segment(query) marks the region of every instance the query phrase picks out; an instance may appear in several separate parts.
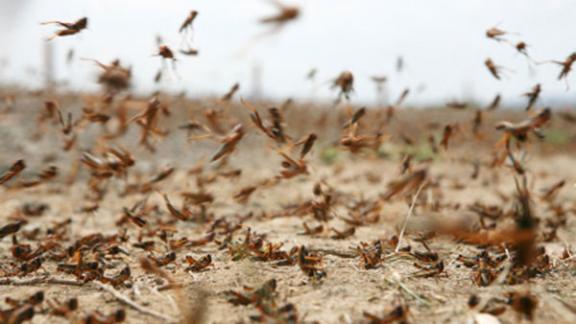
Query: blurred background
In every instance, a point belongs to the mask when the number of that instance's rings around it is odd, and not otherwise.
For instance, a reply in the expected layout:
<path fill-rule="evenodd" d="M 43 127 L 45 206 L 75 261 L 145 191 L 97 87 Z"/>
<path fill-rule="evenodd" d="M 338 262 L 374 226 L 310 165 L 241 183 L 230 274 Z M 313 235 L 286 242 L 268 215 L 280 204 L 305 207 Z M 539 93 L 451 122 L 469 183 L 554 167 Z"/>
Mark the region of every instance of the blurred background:
<path fill-rule="evenodd" d="M 556 80 L 560 67 L 550 64 L 534 65 L 508 44 L 487 39 L 484 31 L 493 26 L 515 33 L 507 37 L 514 42 L 523 40 L 529 45 L 528 52 L 536 61 L 563 60 L 576 49 L 574 24 L 576 0 L 469 0 L 465 1 L 443 0 L 292 0 L 285 3 L 301 8 L 301 17 L 276 33 L 267 33 L 271 27 L 258 23 L 259 19 L 276 13 L 276 7 L 267 0 L 214 0 L 194 1 L 172 0 L 62 0 L 52 1 L 30 0 L 0 0 L 0 82 L 34 88 L 41 87 L 45 79 L 47 49 L 45 39 L 56 29 L 52 26 L 40 26 L 41 22 L 49 20 L 73 21 L 84 16 L 89 17 L 88 30 L 71 37 L 58 38 L 52 41 L 53 76 L 61 86 L 79 90 L 97 90 L 96 75 L 99 71 L 93 64 L 78 58 L 91 58 L 106 62 L 117 58 L 134 69 L 134 91 L 144 93 L 160 89 L 175 92 L 185 91 L 189 96 L 222 95 L 234 82 L 241 82 L 241 96 L 263 97 L 282 100 L 288 97 L 306 100 L 333 99 L 336 94 L 328 84 L 343 70 L 351 70 L 357 78 L 352 102 L 374 104 L 377 98 L 372 76 L 387 76 L 389 97 L 395 99 L 403 89 L 409 87 L 412 91 L 407 103 L 413 105 L 433 105 L 455 100 L 470 100 L 485 104 L 500 92 L 506 105 L 525 102 L 522 95 L 538 82 L 543 85 L 541 105 L 570 105 L 576 102 L 574 75 L 569 76 L 570 90 L 566 82 Z M 200 50 L 197 57 L 180 56 L 175 69 L 157 85 L 153 79 L 161 64 L 160 58 L 155 56 L 157 35 L 176 51 L 183 43 L 178 27 L 192 9 L 200 11 L 194 25 L 192 46 Z M 502 81 L 495 80 L 483 65 L 488 56 L 504 68 Z M 311 69 L 317 69 L 315 80 L 309 80 L 305 77 Z M 68 65 L 65 58 L 71 49 L 75 58 Z M 397 70 L 399 57 L 404 68 Z"/>

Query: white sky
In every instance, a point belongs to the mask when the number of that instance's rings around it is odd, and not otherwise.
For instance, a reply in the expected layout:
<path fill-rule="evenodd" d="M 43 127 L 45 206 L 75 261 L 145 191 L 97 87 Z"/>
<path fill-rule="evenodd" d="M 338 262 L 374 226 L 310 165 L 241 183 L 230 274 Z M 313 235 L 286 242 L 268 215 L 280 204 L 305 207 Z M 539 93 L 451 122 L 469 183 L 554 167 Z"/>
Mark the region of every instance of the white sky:
<path fill-rule="evenodd" d="M 76 36 L 54 40 L 58 62 L 57 73 L 59 79 L 67 79 L 75 88 L 94 89 L 96 68 L 88 62 L 76 61 L 71 68 L 63 64 L 68 48 L 75 48 L 76 56 L 108 61 L 117 57 L 134 68 L 136 90 L 147 91 L 159 88 L 151 81 L 160 64 L 160 58 L 151 56 L 155 50 L 155 35 L 161 35 L 174 50 L 182 42 L 177 28 L 190 10 L 196 8 L 200 13 L 195 23 L 194 46 L 200 50 L 200 57 L 181 57 L 178 67 L 179 76 L 163 82 L 159 87 L 176 91 L 186 90 L 191 95 L 224 93 L 234 82 L 240 82 L 243 96 L 251 93 L 251 71 L 255 64 L 262 66 L 263 93 L 280 99 L 288 97 L 308 98 L 312 95 L 333 98 L 335 94 L 326 83 L 344 69 L 352 71 L 356 78 L 356 91 L 352 102 L 369 102 L 374 100 L 374 86 L 368 78 L 373 74 L 389 75 L 391 96 L 395 97 L 406 86 L 423 90 L 411 94 L 410 103 L 435 102 L 472 98 L 488 103 L 497 91 L 503 94 L 505 102 L 516 101 L 537 82 L 543 83 L 543 104 L 551 103 L 552 99 L 575 103 L 576 75 L 569 77 L 571 88 L 567 92 L 565 83 L 556 80 L 560 68 L 553 65 L 538 65 L 531 74 L 526 58 L 516 53 L 511 46 L 486 39 L 484 33 L 488 27 L 498 25 L 503 29 L 519 33 L 511 38 L 524 41 L 531 45 L 528 50 L 536 60 L 562 60 L 576 49 L 576 0 L 570 0 L 326 0 L 288 1 L 301 7 L 302 17 L 279 33 L 265 38 L 243 51 L 267 27 L 256 23 L 259 18 L 275 12 L 274 7 L 263 0 L 0 0 L 0 57 L 10 63 L 0 74 L 0 80 L 19 81 L 34 85 L 40 84 L 41 76 L 30 74 L 30 68 L 40 68 L 43 39 L 55 29 L 38 23 L 55 19 L 72 21 L 83 16 L 89 16 L 89 29 Z M 508 68 L 502 81 L 493 79 L 482 64 L 487 57 Z M 315 87 L 303 77 L 313 67 L 318 69 L 318 81 Z M 406 70 L 400 75 L 393 71 L 398 54 L 404 57 Z"/>

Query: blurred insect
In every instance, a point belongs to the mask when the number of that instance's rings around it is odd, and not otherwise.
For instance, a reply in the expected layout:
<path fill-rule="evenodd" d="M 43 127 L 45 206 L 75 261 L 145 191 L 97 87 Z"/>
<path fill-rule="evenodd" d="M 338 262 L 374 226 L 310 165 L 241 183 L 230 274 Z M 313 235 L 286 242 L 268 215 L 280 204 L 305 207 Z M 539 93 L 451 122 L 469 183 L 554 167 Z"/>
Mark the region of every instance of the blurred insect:
<path fill-rule="evenodd" d="M 117 275 L 111 276 L 104 276 L 99 280 L 104 283 L 108 283 L 115 287 L 122 285 L 131 278 L 131 270 L 129 266 L 125 266 Z M 124 250 L 119 249 L 119 252 L 125 253 L 126 255 L 126 251 L 122 252 Z"/>
<path fill-rule="evenodd" d="M 491 102 L 487 107 L 486 109 L 487 111 L 491 111 L 495 110 L 500 106 L 501 100 L 502 99 L 500 94 L 497 94 Z"/>
<path fill-rule="evenodd" d="M 333 81 L 332 88 L 338 88 L 340 91 L 336 101 L 338 104 L 343 96 L 348 101 L 350 93 L 354 91 L 354 77 L 352 73 L 348 71 L 344 71 Z"/>
<path fill-rule="evenodd" d="M 186 256 L 186 261 L 188 265 L 189 266 L 185 269 L 186 271 L 199 272 L 205 269 L 209 266 L 212 265 L 212 258 L 210 254 L 207 255 L 197 260 L 191 256 Z"/>
<path fill-rule="evenodd" d="M 540 84 L 536 84 L 532 89 L 530 92 L 527 92 L 522 95 L 528 98 L 528 103 L 526 109 L 526 111 L 530 110 L 534 105 L 538 99 L 541 92 L 541 86 Z"/>
<path fill-rule="evenodd" d="M 506 40 L 502 37 L 504 36 L 508 34 L 509 33 L 497 27 L 490 27 L 485 33 L 487 38 L 492 39 L 496 41 L 504 41 Z"/>
<path fill-rule="evenodd" d="M 84 17 L 74 22 L 49 21 L 41 23 L 43 25 L 51 24 L 55 24 L 59 26 L 65 28 L 60 30 L 56 31 L 54 35 L 50 36 L 47 40 L 51 40 L 57 37 L 69 36 L 74 35 L 78 33 L 87 28 L 88 24 L 88 18 Z"/>
<path fill-rule="evenodd" d="M 301 246 L 298 250 L 298 264 L 301 270 L 308 276 L 314 279 L 318 280 L 326 276 L 326 272 L 323 271 L 322 264 L 323 260 L 321 256 L 315 255 L 310 253 L 305 246 Z"/>
<path fill-rule="evenodd" d="M 158 48 L 157 54 L 156 55 L 161 57 L 165 60 L 169 60 L 176 61 L 174 54 L 174 52 L 166 45 L 160 45 Z"/>
<path fill-rule="evenodd" d="M 483 113 L 481 110 L 477 110 L 475 114 L 474 118 L 472 122 L 472 132 L 475 137 L 479 139 L 480 137 L 480 129 L 482 125 L 483 119 Z"/>
<path fill-rule="evenodd" d="M 162 69 L 159 69 L 156 73 L 154 77 L 154 81 L 155 83 L 159 83 L 162 79 L 163 75 L 163 73 Z"/>
<path fill-rule="evenodd" d="M 199 52 L 197 49 L 191 48 L 189 48 L 185 50 L 180 49 L 179 52 L 184 55 L 191 56 L 196 56 L 200 53 Z"/>
<path fill-rule="evenodd" d="M 500 80 L 500 71 L 501 67 L 497 66 L 490 58 L 487 58 L 484 63 L 487 68 L 492 75 L 498 80 Z"/>
<path fill-rule="evenodd" d="M 180 33 L 186 32 L 193 29 L 193 24 L 195 20 L 198 15 L 198 11 L 194 10 L 191 10 L 189 14 L 183 22 L 180 27 L 179 30 Z"/>
<path fill-rule="evenodd" d="M 267 123 L 262 119 L 257 109 L 252 104 L 245 100 L 241 99 L 243 106 L 250 110 L 250 118 L 255 126 L 260 130 L 266 135 L 273 140 L 279 145 L 283 145 L 287 143 L 291 143 L 291 138 L 285 133 L 283 123 L 283 117 L 279 109 L 275 107 L 273 107 L 268 110 L 271 118 L 271 121 Z"/>
<path fill-rule="evenodd" d="M 351 125 L 348 129 L 347 133 L 343 134 L 340 140 L 340 145 L 347 149 L 353 153 L 357 153 L 366 148 L 377 150 L 380 146 L 386 139 L 386 135 L 379 131 L 374 135 L 370 136 L 366 135 L 357 135 L 358 127 L 358 123 L 356 122 Z"/>
<path fill-rule="evenodd" d="M 69 65 L 73 62 L 75 54 L 75 52 L 73 48 L 71 48 L 67 51 L 66 58 L 66 64 Z"/>
<path fill-rule="evenodd" d="M 331 228 L 331 229 L 335 234 L 330 238 L 337 240 L 343 240 L 354 235 L 355 233 L 356 228 L 354 227 L 350 227 L 342 231 L 338 230 L 335 228 Z"/>
<path fill-rule="evenodd" d="M 369 269 L 376 269 L 382 261 L 382 255 L 383 251 L 382 247 L 382 243 L 380 240 L 376 240 L 372 245 L 362 242 L 360 244 L 356 249 L 362 261 L 362 265 L 364 269 L 368 270 Z"/>
<path fill-rule="evenodd" d="M 314 227 L 310 227 L 305 221 L 302 225 L 304 228 L 304 232 L 299 234 L 304 235 L 314 236 L 318 235 L 324 231 L 324 226 L 320 224 L 320 225 Z"/>
<path fill-rule="evenodd" d="M 78 309 L 78 299 L 76 298 L 70 298 L 67 302 L 63 303 L 60 302 L 56 300 L 48 300 L 47 302 L 50 308 L 51 308 L 50 313 L 51 315 L 63 317 L 70 317 L 72 312 Z"/>
<path fill-rule="evenodd" d="M 427 169 L 420 169 L 411 173 L 389 183 L 387 192 L 382 195 L 382 200 L 388 200 L 402 192 L 405 196 L 414 192 L 426 181 L 428 174 Z"/>
<path fill-rule="evenodd" d="M 280 27 L 291 21 L 295 20 L 299 17 L 300 13 L 300 9 L 295 6 L 288 6 L 283 4 L 277 0 L 270 0 L 280 11 L 275 15 L 274 15 L 260 19 L 260 22 L 266 24 L 274 24 Z"/>
<path fill-rule="evenodd" d="M 166 133 L 159 130 L 157 126 L 158 122 L 158 114 L 161 109 L 161 104 L 157 97 L 153 97 L 148 103 L 147 107 L 145 111 L 131 118 L 128 122 L 129 123 L 136 121 L 142 129 L 139 143 L 147 148 L 152 151 L 154 151 L 154 147 L 152 145 L 149 141 L 149 137 L 153 134 L 158 135 L 166 135 Z"/>
<path fill-rule="evenodd" d="M 240 88 L 240 84 L 239 83 L 235 83 L 229 90 L 228 92 L 224 94 L 221 98 L 221 101 L 225 102 L 229 102 Z"/>
<path fill-rule="evenodd" d="M 449 125 L 446 125 L 443 132 L 442 139 L 440 143 L 440 144 L 446 151 L 448 148 L 448 143 L 453 133 L 453 126 Z"/>
<path fill-rule="evenodd" d="M 410 89 L 409 88 L 405 88 L 407 89 L 404 89 L 394 104 L 394 106 L 396 106 L 397 107 L 402 105 L 410 93 Z"/>
<path fill-rule="evenodd" d="M 385 86 L 388 79 L 386 76 L 373 76 L 369 79 L 376 85 L 376 92 L 377 96 L 380 100 L 384 100 L 385 92 Z"/>
<path fill-rule="evenodd" d="M 108 315 L 104 314 L 99 311 L 95 311 L 91 313 L 81 320 L 79 323 L 84 324 L 92 324 L 96 323 L 101 324 L 114 324 L 124 322 L 126 318 L 126 313 L 124 309 L 119 309 L 114 312 Z"/>
<path fill-rule="evenodd" d="M 0 240 L 9 235 L 17 233 L 26 222 L 24 221 L 18 221 L 20 222 L 12 223 L 8 224 L 2 227 L 0 227 Z"/>
<path fill-rule="evenodd" d="M 343 129 L 347 129 L 348 128 L 352 125 L 358 122 L 366 113 L 366 107 L 362 107 L 355 112 L 354 113 L 349 121 L 342 126 Z"/>
<path fill-rule="evenodd" d="M 222 145 L 216 153 L 212 157 L 209 161 L 213 162 L 225 157 L 229 156 L 235 149 L 237 145 L 244 135 L 244 130 L 242 124 L 237 124 L 227 136 L 223 137 L 220 141 Z"/>
<path fill-rule="evenodd" d="M 517 52 L 525 56 L 529 61 L 530 62 L 534 62 L 534 60 L 529 55 L 527 50 L 528 46 L 525 42 L 521 41 L 513 45 Z"/>
<path fill-rule="evenodd" d="M 4 184 L 5 183 L 19 174 L 26 168 L 26 163 L 22 160 L 17 160 L 9 169 L 2 174 L 0 174 L 0 185 Z"/>
<path fill-rule="evenodd" d="M 93 62 L 104 71 L 98 76 L 98 82 L 103 85 L 109 90 L 116 91 L 123 90 L 129 88 L 132 75 L 131 68 L 127 68 L 123 67 L 118 59 L 114 60 L 109 64 L 105 64 L 93 59 L 81 59 L 84 60 L 88 60 Z"/>
<path fill-rule="evenodd" d="M 398 56 L 396 60 L 395 68 L 397 73 L 401 73 L 404 69 L 405 64 L 404 62 L 404 58 L 402 56 Z"/>
<path fill-rule="evenodd" d="M 308 174 L 308 166 L 306 162 L 303 158 L 304 156 L 297 160 L 290 157 L 287 153 L 280 150 L 278 153 L 283 159 L 281 163 L 282 169 L 278 178 L 287 179 L 293 178 L 293 177 L 304 174 Z"/>
<path fill-rule="evenodd" d="M 446 102 L 446 106 L 450 108 L 461 110 L 466 109 L 468 106 L 469 105 L 465 102 L 455 101 L 451 101 L 447 103 Z"/>
<path fill-rule="evenodd" d="M 505 135 L 504 136 L 505 139 L 512 137 L 516 138 L 518 141 L 523 142 L 527 140 L 527 135 L 531 132 L 535 133 L 538 137 L 542 136 L 540 132 L 541 127 L 545 125 L 551 118 L 552 114 L 550 108 L 546 108 L 532 118 L 523 121 L 518 123 L 513 123 L 505 121 L 500 122 L 496 125 L 496 129 L 504 131 Z"/>
<path fill-rule="evenodd" d="M 513 292 L 508 294 L 508 304 L 510 304 L 513 310 L 527 319 L 532 321 L 534 317 L 534 313 L 538 305 L 538 301 L 537 297 L 528 293 L 523 293 Z"/>
<path fill-rule="evenodd" d="M 172 216 L 179 220 L 183 221 L 187 221 L 188 220 L 192 217 L 192 213 L 187 209 L 185 208 L 181 211 L 176 208 L 170 201 L 167 195 L 163 193 L 163 197 L 167 208 Z"/>
<path fill-rule="evenodd" d="M 300 153 L 300 159 L 302 159 L 309 153 L 313 146 L 317 138 L 317 135 L 313 133 L 310 133 L 304 142 L 303 146 Z"/>
<path fill-rule="evenodd" d="M 557 61 L 553 62 L 555 63 L 562 66 L 562 69 L 558 77 L 558 80 L 560 80 L 567 77 L 571 70 L 573 63 L 576 62 L 576 52 L 574 52 L 563 61 Z"/>
<path fill-rule="evenodd" d="M 248 293 L 241 293 L 231 290 L 225 291 L 226 298 L 228 302 L 234 305 L 247 305 L 254 304 L 258 306 L 263 306 L 267 304 L 271 303 L 276 296 L 277 281 L 274 279 L 272 279 L 267 281 L 259 288 L 244 287 L 244 290 Z"/>
<path fill-rule="evenodd" d="M 235 201 L 241 204 L 245 204 L 253 193 L 258 189 L 258 186 L 248 186 L 243 188 L 233 197 Z"/>
<path fill-rule="evenodd" d="M 318 70 L 315 68 L 311 68 L 306 75 L 306 79 L 312 81 L 314 80 L 317 74 Z"/>
<path fill-rule="evenodd" d="M 409 310 L 408 306 L 402 305 L 397 306 L 391 311 L 382 317 L 377 316 L 367 312 L 363 312 L 363 316 L 367 319 L 369 324 L 378 324 L 401 323 L 408 323 Z"/>
<path fill-rule="evenodd" d="M 566 182 L 566 180 L 561 180 L 549 187 L 544 190 L 543 189 L 542 199 L 548 201 L 552 201 L 557 195 L 560 190 L 561 189 L 565 186 Z"/>

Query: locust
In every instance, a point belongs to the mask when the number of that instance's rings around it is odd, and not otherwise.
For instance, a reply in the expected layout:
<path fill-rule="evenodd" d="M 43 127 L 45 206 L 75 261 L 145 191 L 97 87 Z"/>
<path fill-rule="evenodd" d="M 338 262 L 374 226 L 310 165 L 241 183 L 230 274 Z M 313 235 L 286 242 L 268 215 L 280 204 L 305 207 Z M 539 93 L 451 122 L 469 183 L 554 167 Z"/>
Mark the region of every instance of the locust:
<path fill-rule="evenodd" d="M 64 28 L 57 31 L 53 35 L 48 38 L 49 41 L 57 37 L 61 37 L 74 35 L 80 32 L 88 27 L 88 17 L 83 17 L 73 22 L 49 21 L 41 23 L 43 25 L 54 24 L 58 26 Z"/>

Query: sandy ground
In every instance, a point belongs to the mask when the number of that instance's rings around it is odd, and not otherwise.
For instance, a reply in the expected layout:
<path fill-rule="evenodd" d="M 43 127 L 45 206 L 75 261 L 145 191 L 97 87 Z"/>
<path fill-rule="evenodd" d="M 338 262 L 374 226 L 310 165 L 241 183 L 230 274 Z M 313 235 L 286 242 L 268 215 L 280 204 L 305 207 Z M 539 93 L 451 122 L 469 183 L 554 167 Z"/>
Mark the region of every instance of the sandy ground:
<path fill-rule="evenodd" d="M 72 262 L 46 259 L 41 269 L 21 277 L 9 275 L 20 263 L 11 254 L 11 235 L 0 240 L 0 296 L 21 299 L 40 290 L 44 291 L 46 300 L 66 300 L 76 296 L 80 307 L 69 315 L 69 321 L 77 321 L 97 310 L 106 315 L 120 308 L 125 309 L 127 323 L 164 322 L 176 321 L 187 309 L 203 308 L 205 323 L 227 323 L 250 322 L 250 316 L 260 314 L 256 306 L 231 305 L 226 290 L 250 294 L 244 287 L 259 287 L 271 278 L 277 281 L 275 302 L 279 307 L 290 302 L 297 308 L 299 322 L 354 323 L 367 321 L 362 312 L 383 316 L 399 304 L 409 307 L 408 321 L 416 323 L 465 322 L 473 320 L 479 311 L 466 305 L 471 295 L 478 295 L 484 302 L 493 297 L 505 299 L 508 292 L 529 292 L 538 298 L 534 323 L 572 323 L 576 321 L 575 267 L 573 259 L 561 259 L 564 249 L 574 245 L 576 198 L 573 144 L 568 143 L 554 149 L 546 148 L 557 144 L 541 143 L 529 146 L 527 163 L 529 187 L 533 193 L 534 214 L 542 220 L 553 217 L 553 212 L 541 197 L 542 190 L 564 178 L 567 182 L 555 198 L 555 205 L 563 208 L 567 221 L 551 242 L 539 242 L 551 259 L 551 270 L 517 285 L 496 283 L 481 288 L 472 280 L 473 270 L 464 266 L 457 256 L 476 256 L 481 248 L 440 237 L 426 242 L 444 263 L 444 271 L 435 277 L 416 277 L 415 257 L 393 253 L 394 246 L 384 246 L 385 259 L 374 269 L 365 270 L 356 249 L 361 242 L 386 241 L 398 234 L 408 211 L 412 195 L 383 201 L 378 197 L 387 191 L 387 184 L 400 177 L 401 151 L 408 148 L 394 137 L 380 149 L 389 153 L 378 156 L 367 152 L 355 155 L 337 148 L 334 161 L 328 161 L 326 154 L 340 131 L 325 131 L 307 159 L 310 172 L 255 191 L 245 204 L 233 200 L 240 189 L 274 177 L 280 171 L 280 159 L 260 133 L 253 128 L 222 170 L 206 163 L 202 177 L 240 167 L 242 175 L 234 179 L 220 177 L 203 188 L 215 198 L 206 207 L 213 219 L 225 219 L 235 224 L 245 217 L 241 228 L 232 237 L 232 242 L 241 242 L 247 230 L 265 235 L 266 242 L 281 243 L 284 252 L 303 245 L 321 256 L 326 278 L 311 279 L 297 265 L 279 266 L 277 262 L 256 260 L 250 256 L 234 261 L 228 249 L 215 242 L 176 250 L 176 260 L 160 268 L 184 288 L 159 290 L 167 282 L 156 274 L 144 272 L 139 261 L 142 257 L 166 255 L 171 249 L 154 230 L 161 227 L 168 230 L 168 239 L 182 238 L 197 239 L 206 236 L 212 221 L 179 221 L 169 215 L 161 193 L 166 193 L 178 209 L 182 203 L 181 193 L 198 191 L 197 175 L 189 172 L 201 158 L 212 154 L 218 147 L 217 143 L 187 143 L 184 134 L 176 130 L 160 142 L 154 155 L 134 143 L 136 129 L 122 140 L 136 156 L 136 164 L 125 179 L 111 179 L 97 211 L 81 212 L 86 205 L 88 172 L 84 167 L 73 184 L 65 184 L 72 162 L 93 145 L 99 129 L 87 129 L 76 149 L 62 153 L 60 139 L 49 124 L 41 137 L 31 138 L 35 125 L 34 109 L 40 109 L 42 100 L 18 101 L 20 109 L 3 115 L 0 120 L 1 148 L 0 173 L 21 157 L 29 166 L 20 177 L 29 178 L 51 162 L 58 166 L 60 174 L 56 179 L 30 189 L 14 189 L 10 182 L 0 189 L 0 226 L 22 218 L 28 222 L 21 231 L 30 232 L 37 228 L 41 230 L 36 241 L 17 233 L 19 241 L 34 246 L 47 237 L 46 228 L 66 219 L 71 219 L 61 244 L 66 248 L 83 236 L 96 233 L 111 235 L 125 229 L 128 240 L 117 244 L 128 253 L 106 256 L 100 261 L 106 275 L 116 274 L 128 264 L 132 277 L 114 290 L 146 309 L 158 312 L 167 318 L 160 319 L 126 305 L 94 281 L 78 285 L 51 283 L 26 284 L 26 280 L 48 277 L 76 281 L 75 277 L 57 270 L 57 264 Z M 478 224 L 478 216 L 468 208 L 475 203 L 500 206 L 507 211 L 513 206 L 514 170 L 505 166 L 494 168 L 488 166 L 495 136 L 489 135 L 482 143 L 475 143 L 464 135 L 456 136 L 449 150 L 436 155 L 428 162 L 413 162 L 413 170 L 426 166 L 431 187 L 421 191 L 401 246 L 411 245 L 413 251 L 425 251 L 424 245 L 415 241 L 419 226 L 431 220 L 462 219 L 471 224 Z M 280 215 L 291 206 L 318 199 L 312 191 L 318 182 L 330 189 L 335 201 L 330 211 L 331 219 L 323 223 L 324 231 L 314 236 L 302 235 L 304 222 L 312 226 L 322 224 L 310 213 Z M 349 227 L 341 218 L 350 217 L 359 201 L 382 201 L 377 222 L 357 226 L 353 235 L 342 240 L 334 239 L 332 228 L 343 230 Z M 126 186 L 156 174 L 167 165 L 175 167 L 174 173 L 145 193 L 122 194 Z M 150 212 L 142 217 L 148 221 L 142 228 L 130 223 L 117 225 L 124 209 L 146 197 Z M 186 256 L 201 257 L 211 255 L 212 265 L 200 272 L 186 271 Z M 46 301 L 37 308 L 32 323 L 63 322 L 64 318 L 48 314 L 50 309 Z M 20 212 L 25 203 L 45 203 L 49 208 L 40 216 L 25 216 Z M 495 318 L 505 323 L 528 321 L 504 303 L 506 310 Z M 440 122 L 448 116 L 468 127 L 473 112 L 448 112 L 437 117 Z M 404 115 L 402 122 L 422 125 L 432 119 L 422 111 L 422 118 L 416 113 Z M 156 242 L 150 252 L 132 246 L 139 240 Z M 472 180 L 473 160 L 480 161 L 479 176 Z M 304 122 L 296 132 L 303 134 L 315 129 Z M 405 132 L 415 138 L 426 138 L 416 128 Z M 88 260 L 95 259 L 89 250 L 83 256 Z M 485 126 L 486 134 L 493 134 L 492 126 Z M 178 117 L 171 116 L 171 125 L 177 124 Z M 567 125 L 555 122 L 556 129 Z M 430 208 L 436 202 L 441 208 Z M 217 235 L 217 242 L 225 238 Z M 10 308 L 6 303 L 0 309 Z"/>

